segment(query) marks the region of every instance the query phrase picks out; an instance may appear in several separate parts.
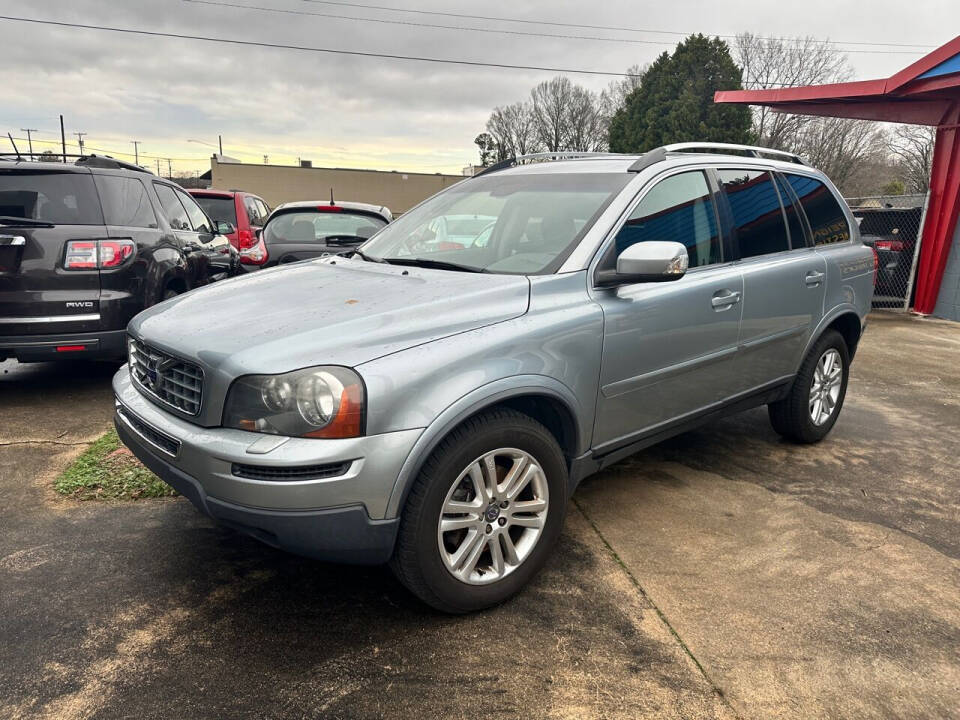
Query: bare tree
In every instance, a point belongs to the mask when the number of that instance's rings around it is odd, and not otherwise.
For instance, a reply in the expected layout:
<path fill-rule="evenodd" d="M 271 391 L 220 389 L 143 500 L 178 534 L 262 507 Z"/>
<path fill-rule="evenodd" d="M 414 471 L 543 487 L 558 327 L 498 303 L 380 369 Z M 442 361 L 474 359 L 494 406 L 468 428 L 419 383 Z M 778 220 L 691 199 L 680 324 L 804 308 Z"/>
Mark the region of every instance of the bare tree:
<path fill-rule="evenodd" d="M 635 65 L 629 68 L 624 79 L 612 83 L 600 93 L 595 93 L 562 76 L 541 83 L 533 88 L 528 101 L 494 108 L 486 124 L 486 132 L 479 137 L 489 138 L 491 144 L 481 148 L 490 154 L 490 160 L 499 160 L 539 151 L 555 152 L 566 151 L 602 151 L 608 147 L 609 123 L 617 109 L 622 106 L 627 96 L 638 86 L 645 69 Z"/>
<path fill-rule="evenodd" d="M 792 144 L 791 150 L 801 155 L 814 166 L 820 169 L 838 185 L 842 191 L 858 166 L 869 160 L 876 159 L 886 154 L 887 138 L 881 126 L 874 122 L 841 118 L 821 117 L 803 125 L 798 136 Z"/>
<path fill-rule="evenodd" d="M 607 123 L 616 111 L 625 105 L 627 97 L 640 86 L 643 76 L 649 67 L 649 63 L 642 65 L 633 65 L 627 69 L 625 78 L 612 81 L 600 94 L 599 100 Z"/>
<path fill-rule="evenodd" d="M 607 123 L 600 98 L 595 94 L 579 86 L 574 86 L 571 95 L 567 115 L 568 136 L 566 146 L 567 150 L 588 152 L 595 151 L 602 151 L 606 149 L 608 140 Z"/>
<path fill-rule="evenodd" d="M 893 129 L 888 142 L 888 150 L 897 163 L 907 191 L 914 193 L 926 193 L 929 188 L 935 138 L 935 129 L 927 126 L 899 125 Z"/>
<path fill-rule="evenodd" d="M 757 144 L 785 150 L 799 154 L 824 171 L 842 188 L 859 166 L 868 161 L 885 162 L 887 138 L 880 124 L 863 120 L 795 115 L 776 112 L 766 107 L 754 107 L 752 128 Z M 737 36 L 734 46 L 735 57 L 743 72 L 743 86 L 749 89 L 772 88 L 841 82 L 851 79 L 853 72 L 847 57 L 832 44 L 807 37 L 785 40 L 744 33 Z"/>
<path fill-rule="evenodd" d="M 507 158 L 534 152 L 538 149 L 538 142 L 533 113 L 531 103 L 519 102 L 511 105 L 495 108 L 487 123 L 487 131 L 492 138 L 496 148 L 495 152 L 497 160 L 503 160 Z"/>
<path fill-rule="evenodd" d="M 808 37 L 789 40 L 762 37 L 749 33 L 741 33 L 736 38 L 733 49 L 736 61 L 743 71 L 743 88 L 748 89 L 764 89 L 847 81 L 854 74 L 846 56 L 833 45 Z M 770 108 L 754 106 L 753 111 L 753 133 L 759 145 L 792 150 L 805 125 L 814 121 L 811 117 L 773 112 Z"/>
<path fill-rule="evenodd" d="M 570 133 L 568 125 L 568 108 L 571 102 L 575 85 L 565 76 L 558 76 L 551 80 L 542 82 L 531 91 L 531 97 L 535 130 L 539 141 L 546 151 L 553 152 L 566 150 Z"/>

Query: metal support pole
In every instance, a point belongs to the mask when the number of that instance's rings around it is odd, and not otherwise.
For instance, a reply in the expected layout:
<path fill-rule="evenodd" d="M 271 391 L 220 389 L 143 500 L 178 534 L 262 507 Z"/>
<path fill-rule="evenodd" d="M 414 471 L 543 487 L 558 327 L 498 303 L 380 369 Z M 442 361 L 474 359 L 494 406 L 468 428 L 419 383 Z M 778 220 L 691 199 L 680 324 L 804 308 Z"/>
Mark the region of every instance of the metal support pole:
<path fill-rule="evenodd" d="M 65 164 L 67 161 L 66 145 L 65 140 L 64 121 L 62 113 L 59 117 L 60 119 L 61 136 L 63 160 Z"/>
<path fill-rule="evenodd" d="M 916 273 L 920 249 L 923 239 L 923 235 L 930 197 L 930 190 L 928 190 L 925 198 L 918 231 L 913 254 L 912 263 L 905 294 L 903 310 L 905 312 L 909 310 L 911 297 Z"/>

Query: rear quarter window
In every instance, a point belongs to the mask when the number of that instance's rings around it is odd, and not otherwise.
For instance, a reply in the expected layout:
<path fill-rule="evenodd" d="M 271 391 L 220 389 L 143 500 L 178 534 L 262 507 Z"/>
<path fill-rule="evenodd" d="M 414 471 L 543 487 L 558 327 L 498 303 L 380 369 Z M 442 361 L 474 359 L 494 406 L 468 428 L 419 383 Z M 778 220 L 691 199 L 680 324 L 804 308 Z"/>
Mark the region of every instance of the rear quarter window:
<path fill-rule="evenodd" d="M 836 198 L 823 182 L 811 177 L 789 174 L 784 175 L 799 199 L 809 222 L 815 245 L 827 245 L 845 242 L 851 240 L 851 231 L 845 214 Z"/>
<path fill-rule="evenodd" d="M 0 172 L 0 216 L 9 216 L 65 225 L 103 225 L 103 217 L 100 204 L 91 175 L 87 173 L 20 171 Z"/>
<path fill-rule="evenodd" d="M 235 226 L 237 225 L 237 218 L 235 201 L 233 197 L 206 196 L 193 195 L 195 200 L 211 219 L 217 222 L 227 222 Z"/>
<path fill-rule="evenodd" d="M 107 225 L 127 227 L 158 228 L 157 219 L 142 182 L 134 178 L 102 175 L 94 177 L 103 208 L 104 218 Z"/>

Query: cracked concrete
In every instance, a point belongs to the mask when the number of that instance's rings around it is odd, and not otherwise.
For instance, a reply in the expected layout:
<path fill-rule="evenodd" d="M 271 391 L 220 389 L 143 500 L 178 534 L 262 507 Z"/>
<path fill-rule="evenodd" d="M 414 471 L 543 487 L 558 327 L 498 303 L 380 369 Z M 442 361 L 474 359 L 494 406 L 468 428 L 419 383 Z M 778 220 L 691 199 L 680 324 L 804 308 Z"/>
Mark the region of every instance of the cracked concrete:
<path fill-rule="evenodd" d="M 0 366 L 0 717 L 118 718 L 123 717 L 431 717 L 914 718 L 954 717 L 960 696 L 960 447 L 957 435 L 960 402 L 959 325 L 884 315 L 874 316 L 856 361 L 844 414 L 828 440 L 817 446 L 789 446 L 772 433 L 762 409 L 724 420 L 649 449 L 588 481 L 573 498 L 562 541 L 546 571 L 518 598 L 498 609 L 464 618 L 439 617 L 415 601 L 381 569 L 328 566 L 289 556 L 210 524 L 181 499 L 102 504 L 51 500 L 50 483 L 58 470 L 110 425 L 109 366 Z"/>

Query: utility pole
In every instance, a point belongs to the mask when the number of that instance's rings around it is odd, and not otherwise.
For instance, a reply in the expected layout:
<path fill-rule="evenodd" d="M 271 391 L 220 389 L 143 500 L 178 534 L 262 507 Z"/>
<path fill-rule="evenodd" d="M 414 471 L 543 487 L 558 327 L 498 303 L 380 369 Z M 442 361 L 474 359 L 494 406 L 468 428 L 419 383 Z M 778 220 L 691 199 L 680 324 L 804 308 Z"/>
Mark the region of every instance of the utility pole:
<path fill-rule="evenodd" d="M 135 164 L 139 165 L 138 147 L 141 142 L 142 141 L 132 141 L 130 142 L 134 145 L 135 151 Z"/>
<path fill-rule="evenodd" d="M 161 176 L 160 162 L 160 158 L 156 158 L 157 176 Z"/>
<path fill-rule="evenodd" d="M 168 171 L 168 179 L 172 180 L 172 172 L 171 159 L 167 157 Z"/>
<path fill-rule="evenodd" d="M 220 156 L 224 155 L 223 154 L 222 137 L 222 136 L 223 135 L 218 135 L 219 151 Z"/>
<path fill-rule="evenodd" d="M 83 136 L 89 133 L 84 132 L 74 132 L 73 134 L 77 136 L 78 138 L 79 151 L 80 155 L 84 155 L 83 149 L 84 145 Z"/>
<path fill-rule="evenodd" d="M 26 133 L 28 138 L 29 154 L 30 152 L 31 157 L 33 152 L 32 145 L 32 137 L 31 132 L 40 132 L 36 129 L 22 128 L 20 130 Z"/>
<path fill-rule="evenodd" d="M 65 138 L 64 123 L 63 115 L 61 114 L 59 117 L 60 121 L 61 133 L 62 148 L 63 160 L 65 164 L 67 162 L 67 158 Z"/>

